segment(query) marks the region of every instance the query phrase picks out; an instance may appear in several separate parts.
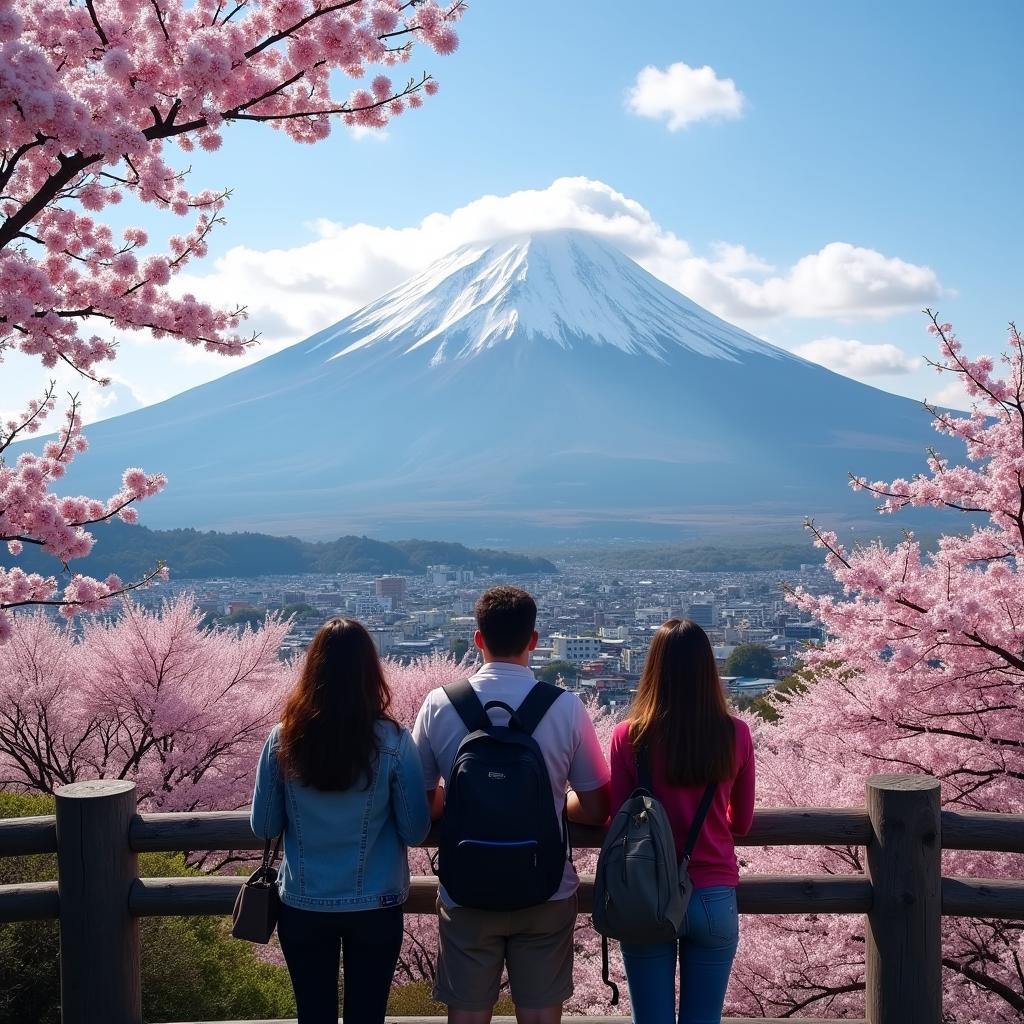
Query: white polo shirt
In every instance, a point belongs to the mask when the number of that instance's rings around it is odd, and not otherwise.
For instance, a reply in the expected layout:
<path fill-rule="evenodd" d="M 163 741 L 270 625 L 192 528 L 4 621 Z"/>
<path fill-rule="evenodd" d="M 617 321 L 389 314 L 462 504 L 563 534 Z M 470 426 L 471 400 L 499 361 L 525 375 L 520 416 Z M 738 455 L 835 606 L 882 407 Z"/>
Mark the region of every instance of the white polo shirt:
<path fill-rule="evenodd" d="M 565 804 L 567 787 L 579 792 L 595 791 L 610 781 L 610 770 L 592 722 L 581 701 L 574 693 L 565 692 L 556 700 L 537 727 L 533 735 L 542 752 L 551 782 L 556 813 L 561 817 Z M 428 695 L 417 717 L 412 736 L 419 752 L 428 791 L 450 775 L 459 746 L 468 731 L 441 687 Z M 501 701 L 517 709 L 537 681 L 530 669 L 524 666 L 498 662 L 487 662 L 469 681 L 482 702 Z M 567 899 L 575 893 L 579 883 L 574 866 L 567 860 L 561 885 L 551 900 Z M 508 713 L 497 707 L 488 713 L 495 725 L 507 725 Z M 448 904 L 453 903 L 441 887 L 441 898 Z"/>

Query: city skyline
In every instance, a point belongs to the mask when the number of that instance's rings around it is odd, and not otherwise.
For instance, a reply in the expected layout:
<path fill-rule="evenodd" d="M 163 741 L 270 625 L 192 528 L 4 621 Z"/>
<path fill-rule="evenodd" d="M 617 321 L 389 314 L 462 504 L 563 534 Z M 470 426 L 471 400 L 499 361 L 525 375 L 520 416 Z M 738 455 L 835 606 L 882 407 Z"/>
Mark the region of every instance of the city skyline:
<path fill-rule="evenodd" d="M 559 563 L 558 572 L 513 576 L 440 564 L 418 575 L 359 573 L 321 573 L 271 577 L 180 580 L 136 594 L 133 600 L 155 610 L 166 600 L 189 594 L 212 626 L 255 626 L 269 613 L 295 616 L 280 655 L 300 656 L 326 619 L 338 615 L 355 617 L 365 624 L 381 656 L 402 660 L 438 654 L 474 662 L 475 603 L 480 594 L 495 584 L 514 582 L 528 589 L 537 599 L 539 644 L 531 657 L 530 667 L 542 677 L 557 669 L 565 684 L 613 707 L 621 706 L 636 686 L 654 630 L 670 618 L 691 618 L 709 633 L 725 685 L 733 697 L 756 697 L 799 668 L 801 650 L 825 638 L 821 625 L 796 611 L 785 599 L 785 587 L 799 584 L 815 595 L 840 593 L 824 566 L 814 562 L 789 570 L 716 571 L 607 569 L 582 561 Z M 771 673 L 726 673 L 730 656 L 743 643 L 769 651 Z"/>

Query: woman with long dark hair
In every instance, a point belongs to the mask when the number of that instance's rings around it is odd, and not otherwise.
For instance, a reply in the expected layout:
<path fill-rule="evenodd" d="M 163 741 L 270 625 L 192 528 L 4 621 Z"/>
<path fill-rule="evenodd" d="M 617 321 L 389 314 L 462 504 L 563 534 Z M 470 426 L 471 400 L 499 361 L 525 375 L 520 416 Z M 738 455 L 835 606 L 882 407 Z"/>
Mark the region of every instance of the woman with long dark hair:
<path fill-rule="evenodd" d="M 656 631 L 634 699 L 625 720 L 615 728 L 611 745 L 611 805 L 618 808 L 639 785 L 638 756 L 648 764 L 653 795 L 666 807 L 679 859 L 706 793 L 710 801 L 688 865 L 694 888 L 678 941 L 645 945 L 621 944 L 635 1024 L 719 1024 L 739 936 L 736 891 L 738 875 L 733 836 L 745 834 L 751 826 L 754 796 L 754 753 L 748 726 L 729 713 L 709 638 L 695 622 L 672 618 Z M 678 1017 L 674 1006 L 677 962 L 680 991 Z"/>
<path fill-rule="evenodd" d="M 321 628 L 307 651 L 299 679 L 286 702 L 281 722 L 271 733 L 260 757 L 251 814 L 252 829 L 259 837 L 283 836 L 278 935 L 294 988 L 300 1024 L 338 1024 L 340 961 L 344 960 L 344 1017 L 353 1024 L 376 1024 L 383 1020 L 403 935 L 403 904 L 410 888 L 406 846 L 423 840 L 431 824 L 420 762 L 408 732 L 389 717 L 390 694 L 373 641 L 363 626 L 350 619 L 334 618 Z"/>

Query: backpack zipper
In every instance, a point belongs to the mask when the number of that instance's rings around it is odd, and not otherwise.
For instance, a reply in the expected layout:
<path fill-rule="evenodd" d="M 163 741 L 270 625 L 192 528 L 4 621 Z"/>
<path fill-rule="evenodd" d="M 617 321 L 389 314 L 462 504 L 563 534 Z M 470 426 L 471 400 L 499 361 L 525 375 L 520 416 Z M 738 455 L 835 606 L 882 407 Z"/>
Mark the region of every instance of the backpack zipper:
<path fill-rule="evenodd" d="M 469 846 L 480 846 L 506 848 L 537 846 L 536 840 L 511 840 L 507 841 L 495 840 L 471 839 L 463 839 L 458 842 L 458 847 Z"/>

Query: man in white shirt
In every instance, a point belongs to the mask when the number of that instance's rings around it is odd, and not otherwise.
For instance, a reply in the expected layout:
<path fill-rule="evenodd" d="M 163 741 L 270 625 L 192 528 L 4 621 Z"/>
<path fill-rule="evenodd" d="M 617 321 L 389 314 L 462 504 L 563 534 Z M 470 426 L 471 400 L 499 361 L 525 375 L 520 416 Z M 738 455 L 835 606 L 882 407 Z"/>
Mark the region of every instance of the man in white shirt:
<path fill-rule="evenodd" d="M 573 936 L 577 907 L 578 876 L 567 857 L 561 883 L 548 902 L 518 911 L 488 911 L 458 906 L 441 887 L 438 902 L 440 946 L 434 997 L 447 1004 L 450 1024 L 488 1024 L 498 995 L 502 969 L 507 966 L 512 997 L 519 1024 L 560 1024 L 563 1002 L 572 994 Z M 590 718 L 577 695 L 566 692 L 557 697 L 533 732 L 547 767 L 556 814 L 584 824 L 605 824 L 609 810 L 609 767 Z M 497 700 L 517 709 L 537 682 L 528 666 L 531 653 L 537 647 L 536 605 L 531 596 L 519 588 L 503 586 L 487 591 L 477 603 L 475 644 L 483 654 L 484 664 L 469 682 L 482 703 Z M 432 808 L 439 817 L 444 796 L 440 783 L 449 777 L 458 749 L 468 730 L 442 687 L 429 693 L 415 723 L 413 738 L 421 758 Z M 496 708 L 488 712 L 495 726 L 508 723 L 508 713 Z M 494 885 L 500 887 L 503 880 L 495 876 Z"/>

